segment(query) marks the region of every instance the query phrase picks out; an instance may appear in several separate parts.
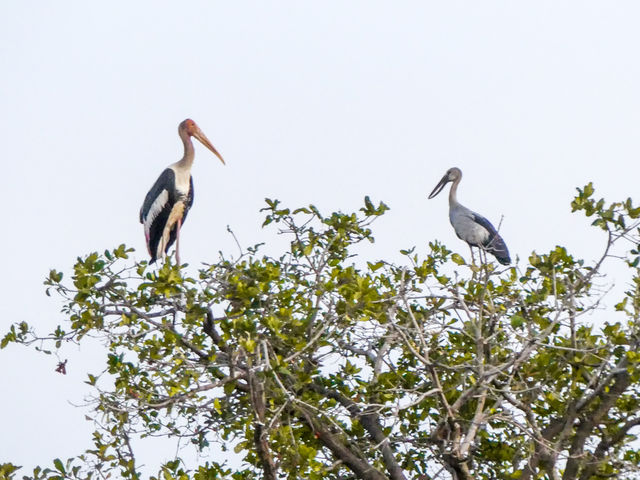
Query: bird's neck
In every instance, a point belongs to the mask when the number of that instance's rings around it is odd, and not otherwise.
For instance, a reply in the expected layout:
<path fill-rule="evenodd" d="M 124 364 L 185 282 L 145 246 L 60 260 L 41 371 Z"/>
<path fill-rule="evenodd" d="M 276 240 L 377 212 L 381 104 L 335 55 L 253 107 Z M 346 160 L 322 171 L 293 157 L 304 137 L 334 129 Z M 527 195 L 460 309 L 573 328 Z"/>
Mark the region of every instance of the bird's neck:
<path fill-rule="evenodd" d="M 459 204 L 457 200 L 457 189 L 459 181 L 460 180 L 457 180 L 452 183 L 449 194 L 449 202 L 450 206 L 454 206 Z"/>
<path fill-rule="evenodd" d="M 178 163 L 177 161 L 177 166 L 182 169 L 190 169 L 193 163 L 194 157 L 195 156 L 194 147 L 189 135 L 180 131 L 180 136 L 183 142 L 184 148 L 184 154 L 182 159 Z"/>

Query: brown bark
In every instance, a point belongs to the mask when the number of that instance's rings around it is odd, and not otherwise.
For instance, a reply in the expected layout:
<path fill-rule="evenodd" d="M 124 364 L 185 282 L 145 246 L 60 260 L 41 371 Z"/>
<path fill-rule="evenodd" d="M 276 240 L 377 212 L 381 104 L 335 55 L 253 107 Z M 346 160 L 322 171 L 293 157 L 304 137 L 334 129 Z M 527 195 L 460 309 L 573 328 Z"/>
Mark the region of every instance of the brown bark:
<path fill-rule="evenodd" d="M 350 415 L 353 420 L 358 420 L 371 437 L 375 443 L 380 448 L 383 458 L 383 462 L 392 480 L 406 480 L 404 472 L 396 460 L 393 451 L 380 423 L 378 415 L 372 407 L 363 411 L 355 402 L 340 393 L 329 389 L 321 385 L 313 383 L 311 386 L 314 390 L 336 400 L 348 410 Z"/>
<path fill-rule="evenodd" d="M 381 473 L 363 459 L 353 453 L 345 444 L 339 435 L 333 433 L 323 427 L 320 423 L 308 410 L 300 408 L 302 419 L 312 430 L 320 442 L 334 454 L 337 459 L 338 459 L 351 469 L 354 474 L 360 479 L 365 480 L 388 480 L 386 476 Z"/>
<path fill-rule="evenodd" d="M 264 480 L 277 480 L 277 468 L 270 451 L 268 440 L 268 432 L 265 428 L 266 410 L 264 398 L 264 385 L 250 370 L 249 377 L 251 401 L 255 416 L 254 425 L 254 439 L 256 450 L 264 475 Z"/>
<path fill-rule="evenodd" d="M 629 385 L 630 381 L 629 375 L 626 369 L 627 362 L 623 361 L 620 371 L 614 375 L 615 380 L 612 386 L 608 389 L 603 389 L 597 398 L 600 400 L 600 406 L 593 412 L 588 412 L 580 422 L 575 435 L 569 453 L 569 457 L 562 480 L 571 480 L 577 477 L 580 468 L 584 463 L 585 458 L 583 456 L 585 442 L 589 436 L 607 414 L 616 401 Z"/>

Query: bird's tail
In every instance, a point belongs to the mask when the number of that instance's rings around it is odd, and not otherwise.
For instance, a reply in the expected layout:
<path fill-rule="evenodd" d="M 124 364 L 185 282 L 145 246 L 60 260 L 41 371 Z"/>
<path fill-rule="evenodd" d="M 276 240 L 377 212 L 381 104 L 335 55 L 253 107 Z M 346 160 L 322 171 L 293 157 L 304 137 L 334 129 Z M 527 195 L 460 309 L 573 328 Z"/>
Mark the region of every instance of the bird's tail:
<path fill-rule="evenodd" d="M 504 265 L 509 265 L 511 261 L 508 249 L 503 239 L 499 234 L 496 233 L 490 237 L 488 242 L 484 245 L 484 249 L 496 257 L 499 262 Z"/>

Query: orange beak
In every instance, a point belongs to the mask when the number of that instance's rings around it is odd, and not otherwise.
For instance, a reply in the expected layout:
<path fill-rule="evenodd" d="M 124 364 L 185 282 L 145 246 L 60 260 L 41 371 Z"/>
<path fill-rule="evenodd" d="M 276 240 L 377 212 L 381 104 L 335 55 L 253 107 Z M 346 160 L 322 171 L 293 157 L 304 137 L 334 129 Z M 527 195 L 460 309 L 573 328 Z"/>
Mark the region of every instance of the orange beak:
<path fill-rule="evenodd" d="M 215 148 L 208 139 L 205 134 L 201 131 L 199 127 L 195 126 L 195 130 L 192 134 L 196 139 L 215 154 L 220 160 L 225 165 L 225 161 L 219 152 Z"/>

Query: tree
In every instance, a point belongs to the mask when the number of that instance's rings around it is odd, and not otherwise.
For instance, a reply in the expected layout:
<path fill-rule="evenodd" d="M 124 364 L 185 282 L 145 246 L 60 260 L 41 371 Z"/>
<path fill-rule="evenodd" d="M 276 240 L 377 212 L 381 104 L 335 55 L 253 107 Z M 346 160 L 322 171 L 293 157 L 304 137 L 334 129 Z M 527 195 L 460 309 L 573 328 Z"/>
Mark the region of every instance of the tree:
<path fill-rule="evenodd" d="M 640 424 L 639 366 L 640 322 L 640 209 L 629 200 L 610 204 L 594 200 L 591 183 L 579 191 L 571 207 L 586 214 L 605 235 L 604 250 L 596 264 L 586 265 L 560 246 L 545 254 L 532 253 L 527 265 L 498 269 L 494 263 L 470 264 L 435 240 L 429 244 L 430 252 L 424 259 L 412 249 L 403 251 L 406 262 L 368 261 L 353 256 L 353 249 L 362 241 L 373 241 L 370 224 L 388 209 L 383 203 L 375 205 L 367 198 L 359 212 L 324 215 L 312 206 L 292 211 L 268 199 L 265 222 L 290 237 L 290 248 L 278 258 L 265 256 L 256 245 L 235 259 L 222 257 L 218 263 L 201 267 L 196 277 L 168 261 L 156 269 L 128 261 L 130 250 L 124 247 L 78 259 L 69 283 L 54 269 L 44 283 L 65 300 L 63 325 L 44 337 L 25 323 L 13 325 L 0 344 L 50 341 L 57 350 L 90 336 L 102 338 L 107 350 L 105 371 L 88 377 L 95 390 L 93 446 L 77 457 L 34 472 L 26 478 L 106 478 L 109 474 L 141 479 L 131 438 L 157 435 L 190 440 L 196 449 L 234 449 L 244 459 L 243 468 L 232 468 L 218 460 L 188 466 L 178 459 L 163 464 L 155 478 L 176 479 L 448 479 L 573 479 L 638 478 L 640 455 L 635 435 Z M 595 326 L 590 315 L 601 303 L 603 265 L 621 260 L 629 270 L 628 291 Z M 9 478 L 16 467 L 4 464 Z"/>

